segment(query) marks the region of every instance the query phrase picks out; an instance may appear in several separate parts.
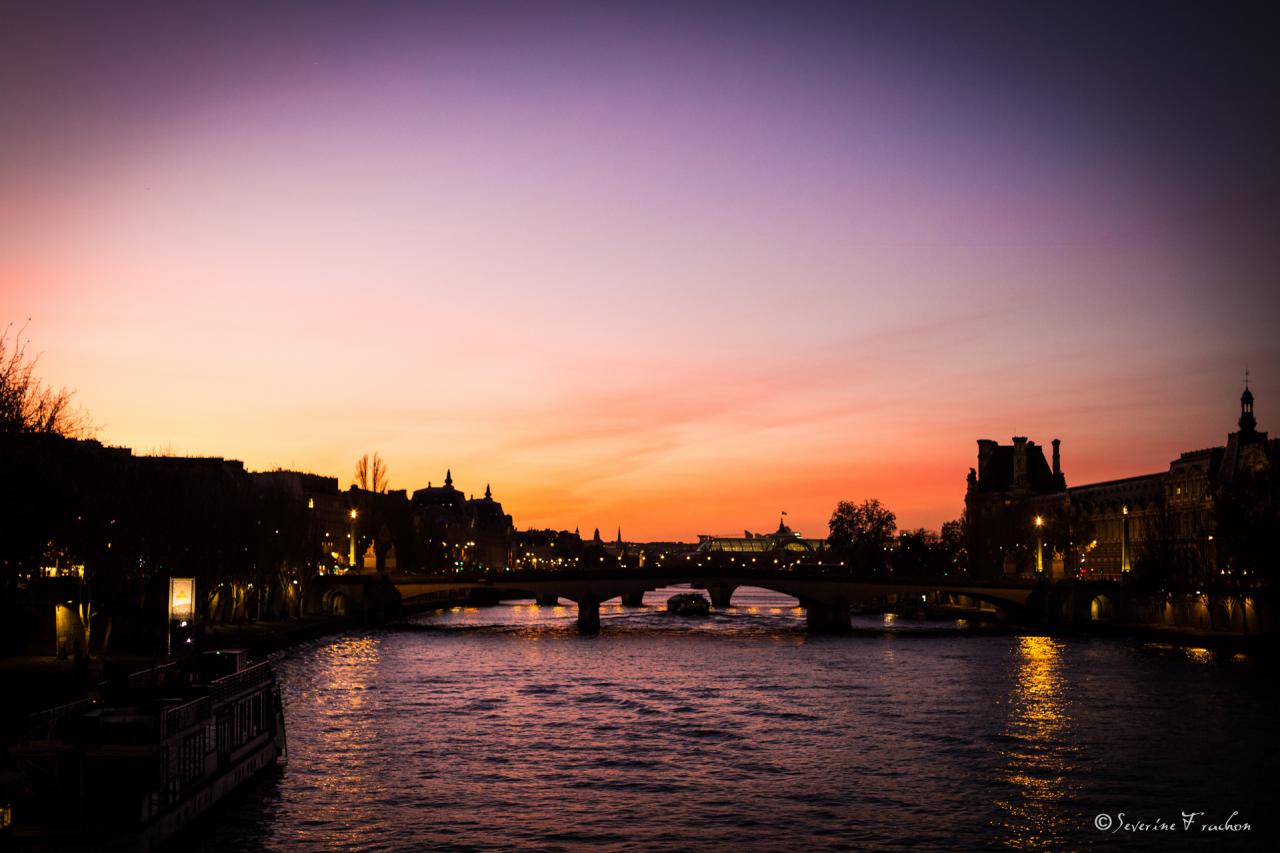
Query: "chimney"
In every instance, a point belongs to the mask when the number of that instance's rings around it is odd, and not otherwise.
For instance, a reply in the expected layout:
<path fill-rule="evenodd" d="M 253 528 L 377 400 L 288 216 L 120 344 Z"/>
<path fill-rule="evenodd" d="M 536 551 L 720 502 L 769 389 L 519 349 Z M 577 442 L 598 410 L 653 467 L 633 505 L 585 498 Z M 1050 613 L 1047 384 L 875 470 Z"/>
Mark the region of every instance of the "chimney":
<path fill-rule="evenodd" d="M 977 441 L 978 447 L 978 477 L 981 481 L 987 473 L 989 465 L 996 452 L 997 442 L 989 439 L 981 439 Z"/>
<path fill-rule="evenodd" d="M 1061 477 L 1060 452 L 1061 440 L 1056 438 L 1052 440 L 1052 472 L 1055 479 Z"/>
<path fill-rule="evenodd" d="M 1015 488 L 1027 486 L 1027 436 L 1014 436 L 1012 440 L 1013 444 L 1013 484 Z"/>

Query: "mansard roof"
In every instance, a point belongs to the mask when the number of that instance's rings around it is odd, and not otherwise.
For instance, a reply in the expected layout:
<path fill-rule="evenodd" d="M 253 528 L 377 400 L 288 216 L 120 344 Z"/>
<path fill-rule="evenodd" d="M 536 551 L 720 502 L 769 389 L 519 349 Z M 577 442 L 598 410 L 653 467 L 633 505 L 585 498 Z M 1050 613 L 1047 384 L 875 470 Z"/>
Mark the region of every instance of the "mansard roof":
<path fill-rule="evenodd" d="M 978 489 L 982 492 L 1002 492 L 1010 490 L 1014 483 L 1014 461 L 1015 445 L 998 445 L 993 448 L 992 454 L 984 466 L 978 481 Z M 1043 493 L 1060 491 L 1049 464 L 1045 458 L 1043 448 L 1029 440 L 1026 444 L 1027 482 L 1029 490 L 1034 493 Z"/>

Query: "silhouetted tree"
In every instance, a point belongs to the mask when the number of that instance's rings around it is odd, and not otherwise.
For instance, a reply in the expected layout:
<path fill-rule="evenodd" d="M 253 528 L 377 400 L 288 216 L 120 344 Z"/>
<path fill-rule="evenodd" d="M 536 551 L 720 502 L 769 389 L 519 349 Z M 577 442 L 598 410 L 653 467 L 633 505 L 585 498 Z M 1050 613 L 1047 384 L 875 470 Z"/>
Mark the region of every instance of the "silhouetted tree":
<path fill-rule="evenodd" d="M 1277 555 L 1280 551 L 1280 465 L 1271 464 L 1258 469 L 1241 471 L 1230 485 L 1221 491 L 1215 503 L 1215 537 L 1218 548 L 1219 571 L 1229 573 L 1208 579 L 1229 578 L 1232 585 L 1245 586 L 1269 585 L 1274 581 L 1277 568 Z"/>
<path fill-rule="evenodd" d="M 319 557 L 318 543 L 310 528 L 310 518 L 304 505 L 282 490 L 264 489 L 258 491 L 256 503 L 256 536 L 253 571 L 255 589 L 250 597 L 256 618 L 274 619 L 291 616 L 296 608 L 296 595 L 299 584 L 304 581 Z"/>
<path fill-rule="evenodd" d="M 896 530 L 896 516 L 876 499 L 866 499 L 861 505 L 843 500 L 838 504 L 829 522 L 829 545 L 835 553 L 848 560 L 851 570 L 877 573 L 886 571 L 888 551 L 892 544 Z"/>
<path fill-rule="evenodd" d="M 10 339 L 11 324 L 0 333 L 0 433 L 50 433 L 72 437 L 85 437 L 93 431 L 84 409 L 72 408 L 73 393 L 64 388 L 56 391 L 38 380 L 34 372 L 39 357 L 28 357 L 21 329 Z"/>
<path fill-rule="evenodd" d="M 1065 573 L 1067 577 L 1076 577 L 1080 567 L 1080 555 L 1094 537 L 1094 525 L 1087 514 L 1076 506 L 1065 506 L 1051 513 L 1047 521 L 1045 537 L 1045 543 L 1052 551 L 1063 555 Z"/>
<path fill-rule="evenodd" d="M 899 534 L 896 551 L 892 554 L 892 563 L 895 575 L 903 575 L 913 577 L 940 577 L 948 566 L 947 556 L 943 548 L 941 537 L 936 533 L 923 528 L 918 529 L 905 531 Z"/>
<path fill-rule="evenodd" d="M 940 545 L 945 555 L 949 571 L 962 575 L 968 574 L 970 569 L 967 543 L 968 541 L 967 518 L 963 516 L 959 519 L 946 522 L 942 525 L 940 533 Z"/>
<path fill-rule="evenodd" d="M 360 488 L 366 491 L 381 493 L 386 492 L 388 487 L 388 473 L 386 465 L 377 452 L 371 456 L 366 453 L 357 461 L 355 469 L 355 484 Z"/>
<path fill-rule="evenodd" d="M 1179 540 L 1176 514 L 1165 505 L 1144 520 L 1144 535 L 1140 549 L 1134 564 L 1134 575 L 1141 585 L 1155 589 L 1169 589 L 1186 587 L 1188 579 Z"/>
<path fill-rule="evenodd" d="M 15 608 L 19 588 L 35 578 L 45 565 L 83 563 L 99 590 L 98 580 L 103 580 L 100 563 L 93 559 L 105 548 L 113 529 L 106 526 L 109 519 L 101 509 L 101 496 L 109 495 L 119 474 L 107 471 L 107 457 L 118 455 L 95 442 L 72 441 L 48 432 L 0 432 L 0 480 L 6 487 L 0 490 L 0 553 L 0 632 L 10 634 L 0 644 L 12 651 L 22 645 L 24 628 L 15 621 L 20 618 Z"/>

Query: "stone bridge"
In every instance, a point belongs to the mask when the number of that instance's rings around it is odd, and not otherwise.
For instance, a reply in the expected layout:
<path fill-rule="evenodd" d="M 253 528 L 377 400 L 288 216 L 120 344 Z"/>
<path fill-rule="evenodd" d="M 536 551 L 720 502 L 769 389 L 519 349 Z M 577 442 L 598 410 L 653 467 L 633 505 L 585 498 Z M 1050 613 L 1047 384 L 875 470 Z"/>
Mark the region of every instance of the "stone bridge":
<path fill-rule="evenodd" d="M 1040 609 L 1035 598 L 1045 599 L 1047 586 L 1030 581 L 980 581 L 909 579 L 861 579 L 800 566 L 794 570 L 777 571 L 716 567 L 642 570 L 518 571 L 486 574 L 468 573 L 433 575 L 345 575 L 317 579 L 330 593 L 342 589 L 346 607 L 364 608 L 366 615 L 382 605 L 371 604 L 370 596 L 385 597 L 393 586 L 398 605 L 407 608 L 466 599 L 493 602 L 531 598 L 547 604 L 564 597 L 578 605 L 578 629 L 587 635 L 599 631 L 599 605 L 613 598 L 621 598 L 624 605 L 638 606 L 645 591 L 687 584 L 707 590 L 716 608 L 728 607 L 733 593 L 740 585 L 758 587 L 795 597 L 805 611 L 809 630 L 835 633 L 850 630 L 850 612 L 853 605 L 884 601 L 889 596 L 963 596 L 971 601 L 989 604 L 1016 621 L 1026 621 L 1029 609 Z"/>

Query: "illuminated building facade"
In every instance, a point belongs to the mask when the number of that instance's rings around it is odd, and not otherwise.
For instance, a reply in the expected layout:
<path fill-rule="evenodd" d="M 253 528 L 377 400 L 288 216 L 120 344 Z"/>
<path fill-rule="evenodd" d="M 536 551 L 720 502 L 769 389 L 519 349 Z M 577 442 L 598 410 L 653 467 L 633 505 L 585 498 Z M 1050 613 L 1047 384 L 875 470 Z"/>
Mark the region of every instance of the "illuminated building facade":
<path fill-rule="evenodd" d="M 731 537 L 700 534 L 696 551 L 697 555 L 740 555 L 746 559 L 759 559 L 767 557 L 770 562 L 775 560 L 789 564 L 826 551 L 827 539 L 806 539 L 785 524 L 785 520 L 780 519 L 778 530 L 771 533 L 763 534 L 744 531 L 743 537 Z"/>
<path fill-rule="evenodd" d="M 970 469 L 965 498 L 968 542 L 973 571 L 979 576 L 1120 578 L 1133 571 L 1139 560 L 1158 546 L 1199 567 L 1201 573 L 1214 569 L 1217 558 L 1213 535 L 1215 502 L 1244 472 L 1280 463 L 1280 442 L 1257 430 L 1251 391 L 1247 387 L 1242 395 L 1238 431 L 1229 434 L 1226 445 L 1183 453 L 1162 472 L 1078 486 L 1068 487 L 1060 463 L 1060 441 L 1053 439 L 1052 463 L 1047 462 L 1042 448 L 1024 437 L 1014 437 L 1010 446 L 986 439 L 978 440 L 978 467 Z"/>

